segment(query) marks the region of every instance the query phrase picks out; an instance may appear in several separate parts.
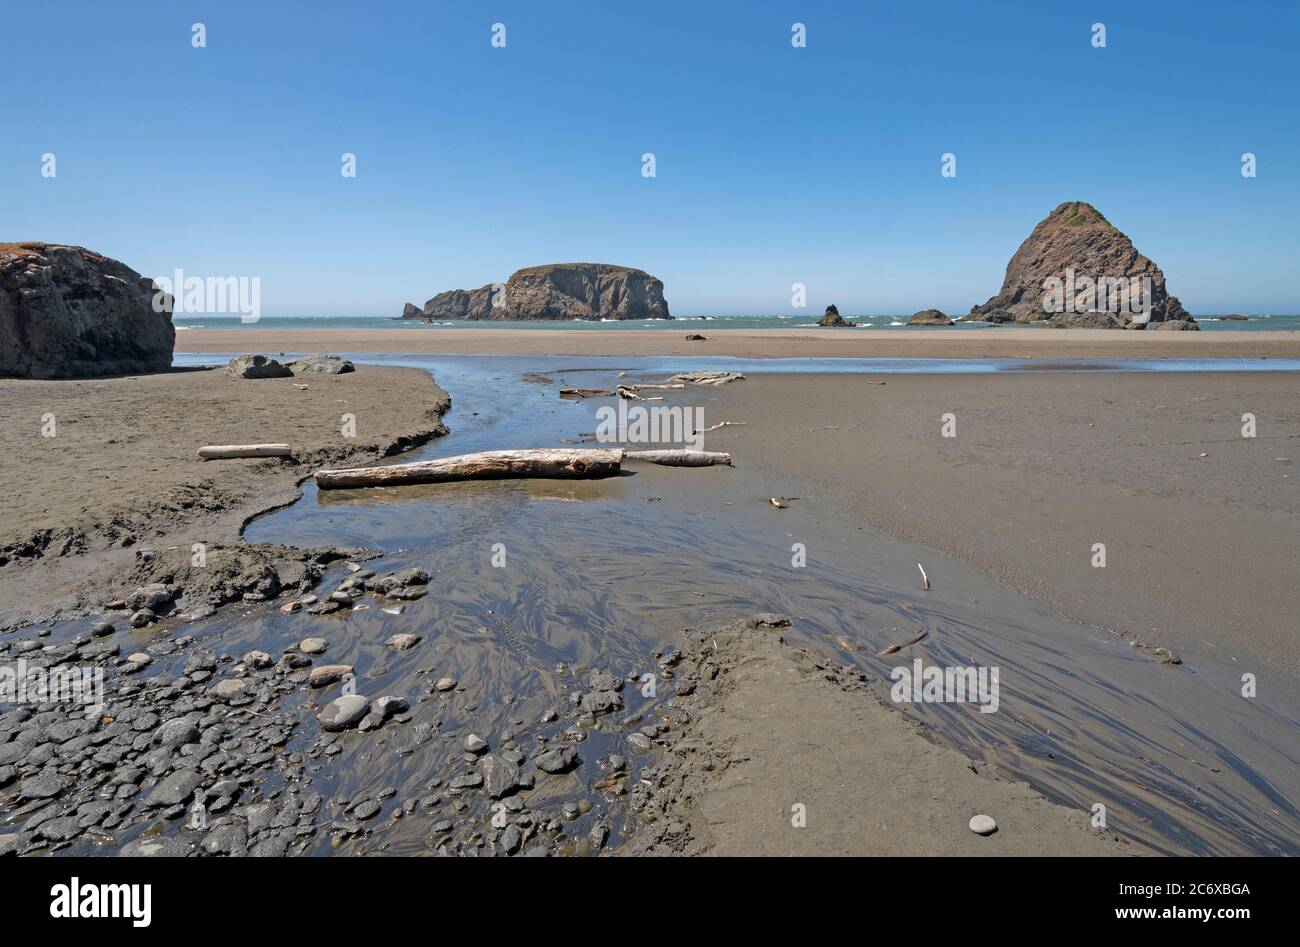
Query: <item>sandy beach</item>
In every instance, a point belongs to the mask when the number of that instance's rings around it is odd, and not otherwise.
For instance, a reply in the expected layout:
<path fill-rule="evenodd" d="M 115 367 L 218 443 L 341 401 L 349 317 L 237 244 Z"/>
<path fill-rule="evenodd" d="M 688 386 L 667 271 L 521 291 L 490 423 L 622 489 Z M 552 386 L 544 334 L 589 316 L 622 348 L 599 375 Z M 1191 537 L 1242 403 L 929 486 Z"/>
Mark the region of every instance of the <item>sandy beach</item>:
<path fill-rule="evenodd" d="M 129 714 L 177 701 L 161 669 L 199 676 L 188 686 L 255 712 L 248 724 L 217 715 L 248 741 L 284 739 L 297 756 L 254 755 L 242 769 L 254 811 L 266 778 L 287 778 L 305 835 L 258 828 L 244 815 L 202 841 L 211 853 L 562 851 L 667 854 L 1127 854 L 1289 850 L 1273 827 L 1288 820 L 1294 786 L 1277 774 L 1287 718 L 1271 705 L 1295 692 L 1295 450 L 1300 428 L 1291 374 L 1008 371 L 985 375 L 763 374 L 721 387 L 668 391 L 665 403 L 701 406 L 705 423 L 743 422 L 705 434 L 704 448 L 732 452 L 734 468 L 640 468 L 607 480 L 438 485 L 320 492 L 300 482 L 319 466 L 358 466 L 420 444 L 435 454 L 587 441 L 599 399 L 563 400 L 558 389 L 616 374 L 553 368 L 545 357 L 503 363 L 440 357 L 437 380 L 422 368 L 361 365 L 354 374 L 232 380 L 220 368 L 75 382 L 0 382 L 8 425 L 53 413 L 57 437 L 26 436 L 0 463 L 13 503 L 0 578 L 7 627 L 0 653 L 108 663 Z M 1011 711 L 989 716 L 955 707 L 902 709 L 885 698 L 890 667 L 913 660 L 1001 665 Z M 10 753 L 0 740 L 0 775 L 16 831 L 0 833 L 0 851 L 88 850 L 16 752 L 43 737 L 17 717 Z M 410 709 L 344 734 L 321 730 L 336 689 L 306 686 L 314 667 L 355 667 L 367 695 Z M 124 808 L 113 845 L 186 853 L 198 835 L 140 836 L 172 782 L 144 779 L 150 805 Z M 550 821 L 483 837 L 491 798 L 478 794 L 485 773 Z M 293 443 L 296 460 L 198 461 L 192 451 L 205 442 L 281 441 Z M 1273 696 L 1262 716 L 1225 696 L 1222 679 L 1252 671 Z M 132 611 L 158 587 L 177 597 L 154 623 L 127 630 Z M 299 756 L 330 774 L 342 798 L 326 803 Z M 986 838 L 965 827 L 973 813 L 993 813 L 999 830 Z M 876 654 L 921 626 L 929 636 L 889 657 Z M 1113 808 L 1111 829 L 1088 825 L 1094 799 Z M 790 542 L 808 545 L 810 569 L 790 569 Z M 1251 758 L 1224 771 L 1201 761 L 1227 752 Z M 463 747 L 481 733 L 492 750 L 484 765 Z M 1153 758 L 1166 776 L 1149 787 L 1137 759 Z M 646 700 L 642 674 L 656 667 L 663 690 Z M 1258 437 L 1240 437 L 1242 412 L 1257 415 Z M 206 566 L 189 562 L 194 541 L 211 544 Z M 357 416 L 357 438 L 340 437 L 341 414 Z M 306 640 L 328 642 L 328 660 L 303 653 Z M 792 830 L 791 803 L 806 807 L 807 827 Z M 513 565 L 498 569 L 486 558 L 500 545 Z M 921 592 L 916 561 L 924 561 L 934 588 Z M 1091 565 L 1095 542 L 1106 543 L 1106 568 Z M 952 412 L 957 436 L 941 437 L 941 415 Z M 791 612 L 744 622 L 757 606 Z M 1231 729 L 1250 727 L 1257 745 L 1244 747 Z M 40 649 L 31 621 L 54 631 Z"/>
<path fill-rule="evenodd" d="M 1300 675 L 1293 637 L 1300 601 L 1294 591 L 1300 572 L 1300 409 L 1293 375 L 1080 373 L 1000 374 L 975 376 L 758 376 L 718 391 L 706 405 L 706 421 L 747 421 L 707 435 L 708 448 L 728 450 L 790 484 L 787 489 L 830 501 L 862 523 L 955 557 L 1018 591 L 1051 604 L 1064 614 L 1134 640 L 1217 656 L 1244 667 Z M 1257 417 L 1256 437 L 1240 436 L 1245 412 Z M 941 437 L 942 415 L 955 414 L 955 438 Z M 1106 545 L 1106 567 L 1092 567 L 1094 543 Z"/>
<path fill-rule="evenodd" d="M 923 729 L 875 699 L 851 672 L 799 649 L 782 636 L 783 629 L 764 626 L 760 618 L 700 630 L 695 648 L 686 651 L 693 675 L 706 682 L 690 702 L 690 753 L 673 756 L 656 774 L 657 796 L 675 827 L 648 833 L 633 844 L 638 853 L 727 856 L 1010 856 L 1014 855 L 1099 856 L 1150 854 L 1125 838 L 1091 829 L 1085 812 L 1050 803 L 1027 785 L 1005 779 L 928 736 Z M 989 837 L 951 832 L 974 812 L 1004 812 L 998 832 Z"/>
<path fill-rule="evenodd" d="M 301 378 L 233 379 L 220 368 L 79 381 L 0 380 L 0 415 L 7 430 L 23 432 L 0 457 L 0 483 L 8 500 L 0 540 L 0 599 L 7 603 L 0 625 L 7 627 L 84 612 L 123 592 L 123 582 L 140 584 L 148 570 L 136 570 L 137 550 L 147 547 L 161 555 L 152 568 L 163 569 L 167 560 L 186 561 L 196 541 L 217 548 L 239 543 L 241 528 L 255 515 L 297 499 L 297 483 L 321 465 L 364 463 L 425 442 L 444 431 L 440 420 L 450 402 L 425 371 L 363 365 L 354 372 L 340 375 L 314 374 Z M 199 461 L 194 451 L 207 444 L 290 443 L 294 459 Z M 356 416 L 355 437 L 342 436 L 343 414 Z M 43 417 L 52 417 L 52 436 L 42 436 Z"/>
<path fill-rule="evenodd" d="M 334 936 L 373 936 L 376 911 L 335 909 L 343 890 L 380 895 L 384 920 L 421 923 L 439 870 L 462 879 L 467 858 L 847 858 L 865 869 L 871 906 L 977 931 L 1236 922 L 1287 916 L 1285 864 L 1300 855 L 1300 188 L 1293 94 L 1300 2 L 1223 11 L 1197 3 L 658 4 L 317 4 L 235 3 L 158 16 L 157 4 L 88 4 L 73 18 L 36 3 L 5 10 L 14 103 L 0 155 L 0 427 L 0 886 L 17 919 L 189 936 L 206 892 L 239 907 L 227 933 L 298 936 L 327 913 Z"/>
<path fill-rule="evenodd" d="M 1265 331 L 1239 332 L 1113 332 L 1078 329 L 1017 328 L 892 330 L 888 329 L 818 329 L 726 330 L 710 335 L 706 324 L 689 323 L 679 331 L 527 329 L 466 326 L 427 327 L 416 324 L 396 328 L 295 330 L 246 328 L 190 329 L 177 334 L 175 351 L 181 353 L 287 352 L 496 354 L 650 356 L 727 356 L 761 358 L 827 357 L 942 358 L 1300 358 L 1300 333 Z M 685 341 L 686 334 L 704 334 L 705 341 Z"/>

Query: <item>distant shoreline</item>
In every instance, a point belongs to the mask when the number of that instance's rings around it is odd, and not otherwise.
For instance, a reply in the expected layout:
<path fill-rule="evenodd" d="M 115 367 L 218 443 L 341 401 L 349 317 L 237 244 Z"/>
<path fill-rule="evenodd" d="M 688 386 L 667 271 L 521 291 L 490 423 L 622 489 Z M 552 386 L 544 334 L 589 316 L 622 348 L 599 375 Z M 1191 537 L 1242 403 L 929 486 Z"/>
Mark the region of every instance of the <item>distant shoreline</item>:
<path fill-rule="evenodd" d="M 681 331 L 630 329 L 607 332 L 568 328 L 483 327 L 472 323 L 447 332 L 414 325 L 411 332 L 380 328 L 285 327 L 195 328 L 177 333 L 176 353 L 282 352 L 393 353 L 649 356 L 729 356 L 755 358 L 818 357 L 871 358 L 1300 358 L 1300 332 L 1281 331 L 1211 332 L 1135 332 L 1079 329 L 991 328 L 985 331 L 962 328 L 876 329 L 872 330 L 791 328 L 730 330 L 713 334 L 699 323 Z M 705 334 L 704 341 L 687 341 L 687 334 Z"/>
<path fill-rule="evenodd" d="M 844 317 L 854 323 L 853 327 L 818 327 L 816 314 L 730 315 L 686 315 L 667 320 L 437 320 L 403 319 L 386 316 L 263 316 L 248 323 L 231 314 L 177 313 L 172 324 L 183 334 L 197 330 L 340 329 L 361 329 L 427 333 L 476 331 L 501 332 L 509 331 L 606 333 L 611 332 L 700 333 L 743 330 L 772 330 L 786 332 L 809 329 L 834 334 L 904 329 L 910 333 L 934 333 L 934 326 L 906 326 L 907 315 L 873 314 L 851 314 Z M 1201 330 L 1216 333 L 1300 332 L 1300 314 L 1262 314 L 1230 319 L 1209 313 L 1196 318 Z M 999 332 L 1050 329 L 1046 324 L 994 324 L 982 322 L 958 322 L 952 327 L 965 333 L 992 331 Z"/>

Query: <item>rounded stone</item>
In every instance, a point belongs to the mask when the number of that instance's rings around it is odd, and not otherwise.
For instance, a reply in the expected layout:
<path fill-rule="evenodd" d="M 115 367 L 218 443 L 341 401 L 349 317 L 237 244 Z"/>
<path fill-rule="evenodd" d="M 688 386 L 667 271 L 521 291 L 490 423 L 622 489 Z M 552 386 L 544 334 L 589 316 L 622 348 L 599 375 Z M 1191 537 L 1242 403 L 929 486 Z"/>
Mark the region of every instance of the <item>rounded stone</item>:
<path fill-rule="evenodd" d="M 977 814 L 970 819 L 969 826 L 970 830 L 975 833 L 984 836 L 990 835 L 997 831 L 997 825 L 993 818 L 987 815 L 981 814 Z"/>
<path fill-rule="evenodd" d="M 318 721 L 324 730 L 334 732 L 343 730 L 356 726 L 369 712 L 369 700 L 356 693 L 339 697 L 329 703 L 318 716 Z"/>

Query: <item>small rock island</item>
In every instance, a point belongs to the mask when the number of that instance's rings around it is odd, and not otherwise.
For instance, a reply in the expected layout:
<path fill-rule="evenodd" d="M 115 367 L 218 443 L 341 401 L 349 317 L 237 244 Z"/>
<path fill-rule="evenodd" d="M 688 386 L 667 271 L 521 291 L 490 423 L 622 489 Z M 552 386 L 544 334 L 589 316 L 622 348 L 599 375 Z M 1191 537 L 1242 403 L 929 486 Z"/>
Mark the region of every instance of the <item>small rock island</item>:
<path fill-rule="evenodd" d="M 430 320 L 610 320 L 671 319 L 661 281 L 642 270 L 611 264 L 572 263 L 544 265 L 518 270 L 503 284 L 489 284 L 474 290 L 450 290 L 437 294 L 420 307 L 407 303 L 400 318 Z"/>

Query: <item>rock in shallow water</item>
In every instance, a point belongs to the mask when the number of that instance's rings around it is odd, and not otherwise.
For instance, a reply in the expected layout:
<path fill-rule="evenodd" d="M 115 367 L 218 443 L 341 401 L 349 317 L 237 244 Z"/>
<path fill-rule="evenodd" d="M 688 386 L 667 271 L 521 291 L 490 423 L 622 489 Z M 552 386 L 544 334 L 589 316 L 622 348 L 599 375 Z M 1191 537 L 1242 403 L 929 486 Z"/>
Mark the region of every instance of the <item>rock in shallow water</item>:
<path fill-rule="evenodd" d="M 353 694 L 341 696 L 330 702 L 317 717 L 322 728 L 327 731 L 336 732 L 356 726 L 369 712 L 369 701 L 361 695 Z"/>
<path fill-rule="evenodd" d="M 353 672 L 353 667 L 348 665 L 322 665 L 313 669 L 309 676 L 308 683 L 311 688 L 315 689 L 324 687 L 337 682 Z"/>
<path fill-rule="evenodd" d="M 500 755 L 489 755 L 482 758 L 480 769 L 484 777 L 487 792 L 492 798 L 497 799 L 509 795 L 519 789 L 521 772 L 519 766 L 510 760 Z"/>
<path fill-rule="evenodd" d="M 557 747 L 541 754 L 534 759 L 534 764 L 544 772 L 551 774 L 559 774 L 567 772 L 575 767 L 577 763 L 577 751 L 571 747 Z"/>
<path fill-rule="evenodd" d="M 146 806 L 175 806 L 185 803 L 202 781 L 200 774 L 193 770 L 182 770 L 173 773 L 155 787 L 146 799 Z"/>

